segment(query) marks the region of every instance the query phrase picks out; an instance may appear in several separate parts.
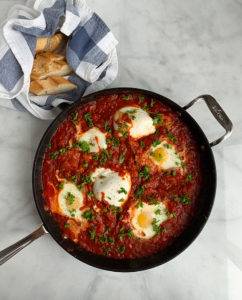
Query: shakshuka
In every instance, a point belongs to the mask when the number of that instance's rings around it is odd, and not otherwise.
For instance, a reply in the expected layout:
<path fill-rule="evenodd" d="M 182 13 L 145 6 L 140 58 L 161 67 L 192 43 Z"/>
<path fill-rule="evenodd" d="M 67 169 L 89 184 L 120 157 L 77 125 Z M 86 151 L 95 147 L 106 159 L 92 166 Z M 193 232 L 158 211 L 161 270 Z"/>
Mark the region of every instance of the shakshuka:
<path fill-rule="evenodd" d="M 47 207 L 60 228 L 64 238 L 69 238 L 83 248 L 96 254 L 118 259 L 130 259 L 147 256 L 157 252 L 168 246 L 184 231 L 191 221 L 197 209 L 196 199 L 198 195 L 202 176 L 199 151 L 193 138 L 188 128 L 181 120 L 178 113 L 173 111 L 166 105 L 157 100 L 138 93 L 118 94 L 102 97 L 79 108 L 64 121 L 53 136 L 46 150 L 42 171 L 42 179 L 44 195 Z"/>

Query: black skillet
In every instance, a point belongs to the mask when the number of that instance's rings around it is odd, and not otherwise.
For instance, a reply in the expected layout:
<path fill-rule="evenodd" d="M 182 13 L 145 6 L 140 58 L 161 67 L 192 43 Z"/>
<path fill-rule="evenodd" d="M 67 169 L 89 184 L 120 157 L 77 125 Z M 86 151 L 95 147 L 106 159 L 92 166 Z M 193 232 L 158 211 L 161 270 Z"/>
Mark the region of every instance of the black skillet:
<path fill-rule="evenodd" d="M 216 189 L 216 171 L 214 157 L 211 148 L 230 136 L 232 129 L 232 123 L 223 110 L 213 97 L 209 95 L 202 95 L 195 99 L 185 106 L 181 107 L 172 101 L 158 94 L 144 90 L 132 88 L 115 88 L 94 93 L 83 98 L 77 102 L 71 105 L 56 117 L 46 131 L 40 143 L 35 156 L 33 168 L 33 188 L 34 198 L 38 211 L 43 223 L 40 228 L 16 243 L 0 252 L 0 264 L 2 264 L 26 246 L 39 237 L 49 232 L 58 244 L 69 253 L 78 259 L 92 266 L 111 271 L 128 272 L 143 270 L 151 268 L 162 264 L 170 260 L 182 252 L 185 248 L 189 246 L 199 234 L 207 221 L 211 211 L 214 201 Z M 180 118 L 186 123 L 192 133 L 193 137 L 196 141 L 198 146 L 201 150 L 202 165 L 204 166 L 204 171 L 201 191 L 198 197 L 199 209 L 196 214 L 189 227 L 176 239 L 172 245 L 157 253 L 147 257 L 135 259 L 127 259 L 119 260 L 97 255 L 83 249 L 69 239 L 63 239 L 62 234 L 59 228 L 49 212 L 44 209 L 45 201 L 43 197 L 43 192 L 41 176 L 42 166 L 46 149 L 51 138 L 64 120 L 73 112 L 78 108 L 91 101 L 95 101 L 101 96 L 107 96 L 111 94 L 131 93 L 136 92 L 160 101 L 172 109 L 180 114 Z M 210 110 L 216 119 L 224 128 L 226 132 L 223 136 L 211 143 L 209 143 L 204 133 L 197 123 L 186 111 L 187 109 L 200 100 L 204 100 Z"/>

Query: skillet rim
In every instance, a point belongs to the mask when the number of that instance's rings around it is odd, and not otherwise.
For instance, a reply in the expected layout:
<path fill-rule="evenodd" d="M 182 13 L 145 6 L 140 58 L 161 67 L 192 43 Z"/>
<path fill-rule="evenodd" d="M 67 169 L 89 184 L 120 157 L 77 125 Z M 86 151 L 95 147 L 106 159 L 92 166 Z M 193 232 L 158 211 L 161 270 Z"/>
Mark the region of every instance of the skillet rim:
<path fill-rule="evenodd" d="M 131 272 L 140 271 L 152 268 L 165 263 L 183 252 L 199 235 L 206 223 L 213 207 L 216 189 L 216 168 L 213 153 L 206 136 L 201 128 L 189 113 L 180 106 L 171 100 L 161 95 L 148 90 L 133 88 L 119 87 L 121 88 L 113 88 L 95 92 L 84 97 L 70 105 L 53 120 L 46 130 L 41 139 L 36 152 L 33 165 L 32 184 L 34 199 L 38 212 L 46 229 L 57 243 L 67 252 L 79 260 L 91 266 L 110 271 L 123 272 Z M 90 102 L 95 101 L 102 96 L 118 93 L 131 93 L 133 92 L 143 94 L 156 100 L 160 101 L 171 108 L 172 110 L 180 113 L 180 116 L 192 133 L 196 132 L 203 139 L 198 142 L 205 147 L 203 152 L 210 163 L 209 167 L 211 172 L 207 173 L 210 177 L 210 185 L 211 190 L 208 189 L 209 196 L 209 201 L 206 199 L 203 209 L 193 220 L 187 229 L 169 246 L 159 252 L 146 257 L 131 259 L 117 259 L 109 258 L 92 253 L 81 248 L 76 244 L 68 239 L 64 240 L 61 235 L 60 229 L 49 212 L 44 209 L 44 198 L 42 195 L 42 164 L 46 147 L 48 143 L 62 122 L 66 119 L 68 115 L 78 107 L 80 107 Z M 195 125 L 191 127 L 187 124 Z M 198 140 L 194 137 L 196 141 Z"/>

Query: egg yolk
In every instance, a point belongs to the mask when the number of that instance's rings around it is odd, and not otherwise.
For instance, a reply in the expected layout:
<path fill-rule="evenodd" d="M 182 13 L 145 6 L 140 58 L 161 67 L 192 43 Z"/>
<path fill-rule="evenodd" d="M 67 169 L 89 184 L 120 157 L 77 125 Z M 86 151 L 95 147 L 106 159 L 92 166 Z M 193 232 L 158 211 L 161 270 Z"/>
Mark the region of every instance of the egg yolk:
<path fill-rule="evenodd" d="M 163 147 L 160 147 L 154 150 L 154 154 L 153 159 L 159 163 L 161 164 L 167 160 L 168 156 L 168 154 Z"/>
<path fill-rule="evenodd" d="M 151 222 L 151 220 L 147 214 L 143 213 L 142 213 L 138 215 L 137 221 L 140 227 L 143 228 L 148 228 L 150 226 Z"/>
<path fill-rule="evenodd" d="M 80 205 L 79 206 L 79 202 L 75 197 L 75 196 L 70 193 L 67 193 L 66 197 L 65 195 L 66 203 L 67 208 L 72 209 L 78 209 Z"/>

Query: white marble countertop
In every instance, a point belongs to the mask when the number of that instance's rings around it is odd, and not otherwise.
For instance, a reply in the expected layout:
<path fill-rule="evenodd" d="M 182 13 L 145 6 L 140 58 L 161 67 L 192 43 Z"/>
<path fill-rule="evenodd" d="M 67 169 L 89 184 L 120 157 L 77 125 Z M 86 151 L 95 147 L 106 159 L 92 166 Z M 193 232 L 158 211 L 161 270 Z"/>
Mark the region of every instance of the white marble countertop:
<path fill-rule="evenodd" d="M 217 99 L 234 123 L 234 132 L 230 139 L 213 149 L 217 167 L 218 180 L 216 198 L 212 213 L 203 231 L 191 246 L 179 256 L 162 266 L 146 271 L 135 273 L 114 273 L 93 268 L 75 259 L 60 248 L 49 235 L 40 238 L 2 266 L 0 268 L 0 299 L 33 299 L 37 300 L 48 299 L 98 299 L 164 299 L 168 300 L 209 299 L 241 299 L 242 285 L 242 240 L 241 236 L 242 222 L 241 203 L 242 183 L 241 179 L 242 167 L 242 111 L 241 107 L 242 95 L 242 0 L 187 0 L 183 1 L 177 0 L 131 0 L 86 0 L 89 4 L 108 24 L 119 40 L 119 75 L 111 87 L 128 86 L 149 89 L 162 94 L 182 105 L 200 94 L 209 93 Z M 50 122 L 39 120 L 25 113 L 0 108 L 0 250 L 37 228 L 41 224 L 33 199 L 31 183 L 32 163 L 39 140 Z M 211 141 L 224 132 L 213 118 L 204 104 L 199 104 L 189 111 L 201 125 Z M 4 1 L 0 0 L 0 17 L 2 21 L 13 3 L 20 1 Z"/>

